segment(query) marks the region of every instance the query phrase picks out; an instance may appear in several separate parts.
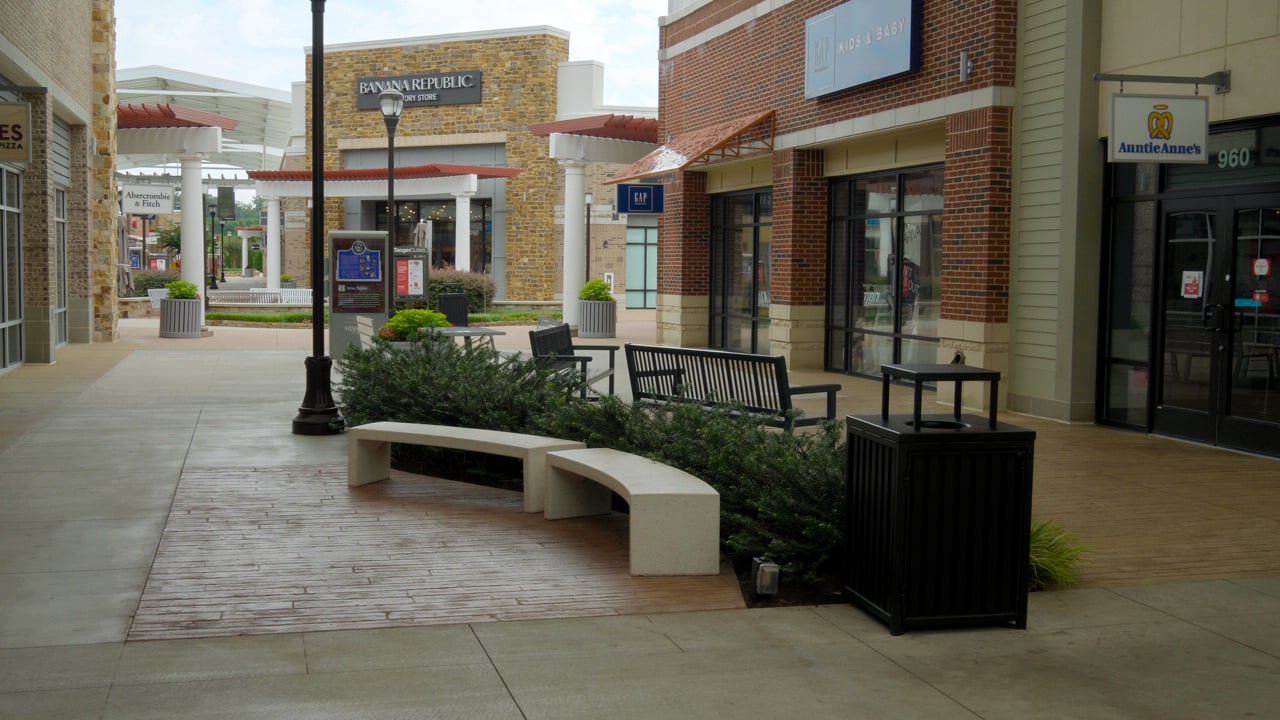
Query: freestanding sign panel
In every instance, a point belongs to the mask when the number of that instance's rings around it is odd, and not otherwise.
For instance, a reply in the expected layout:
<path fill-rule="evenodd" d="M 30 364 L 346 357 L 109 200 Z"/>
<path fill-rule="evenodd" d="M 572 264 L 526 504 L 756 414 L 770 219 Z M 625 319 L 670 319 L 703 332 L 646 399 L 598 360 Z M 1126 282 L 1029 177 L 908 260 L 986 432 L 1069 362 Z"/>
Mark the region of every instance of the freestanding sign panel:
<path fill-rule="evenodd" d="M 664 186 L 655 184 L 619 184 L 617 187 L 618 213 L 643 214 L 661 214 L 664 210 Z"/>
<path fill-rule="evenodd" d="M 333 290 L 330 296 L 330 356 L 340 358 L 349 344 L 359 344 L 361 319 L 374 330 L 385 325 L 387 319 L 386 296 L 386 282 L 394 280 L 384 277 L 386 232 L 337 230 L 330 232 L 330 274 Z"/>
<path fill-rule="evenodd" d="M 1203 164 L 1208 162 L 1207 138 L 1208 134 L 1208 98 L 1196 96 L 1163 96 L 1124 94 L 1111 95 L 1111 129 L 1108 142 L 1108 160 L 1113 163 L 1126 162 L 1152 162 L 1170 164 Z"/>

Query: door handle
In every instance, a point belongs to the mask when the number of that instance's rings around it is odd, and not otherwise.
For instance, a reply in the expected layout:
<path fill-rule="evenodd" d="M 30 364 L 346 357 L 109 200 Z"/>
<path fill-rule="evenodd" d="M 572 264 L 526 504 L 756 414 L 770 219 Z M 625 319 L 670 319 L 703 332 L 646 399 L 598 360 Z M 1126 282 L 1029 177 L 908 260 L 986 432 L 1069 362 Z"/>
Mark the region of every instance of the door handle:
<path fill-rule="evenodd" d="M 1202 327 L 1206 330 L 1216 332 L 1221 332 L 1224 328 L 1224 323 L 1225 307 L 1220 304 L 1207 304 L 1202 309 Z"/>

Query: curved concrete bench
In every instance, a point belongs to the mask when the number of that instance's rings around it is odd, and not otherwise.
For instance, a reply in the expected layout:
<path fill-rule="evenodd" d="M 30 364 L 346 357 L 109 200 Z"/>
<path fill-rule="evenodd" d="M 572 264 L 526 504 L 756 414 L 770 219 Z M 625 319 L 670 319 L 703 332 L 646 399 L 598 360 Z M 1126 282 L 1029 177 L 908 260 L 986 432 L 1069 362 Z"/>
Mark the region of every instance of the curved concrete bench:
<path fill-rule="evenodd" d="M 522 459 L 523 465 L 523 497 L 525 512 L 538 512 L 544 509 L 546 455 L 551 451 L 585 447 L 581 442 L 499 431 L 426 424 L 383 421 L 349 428 L 348 485 L 355 486 L 386 480 L 390 474 L 390 443 L 399 443 L 487 453 Z"/>
<path fill-rule="evenodd" d="M 716 575 L 720 572 L 719 537 L 720 510 L 718 492 L 701 480 L 683 471 L 649 459 L 612 449 L 594 448 L 552 451 L 546 454 L 547 490 L 544 515 L 548 520 L 611 513 L 611 492 L 615 492 L 628 501 L 630 508 L 630 571 L 632 575 Z"/>

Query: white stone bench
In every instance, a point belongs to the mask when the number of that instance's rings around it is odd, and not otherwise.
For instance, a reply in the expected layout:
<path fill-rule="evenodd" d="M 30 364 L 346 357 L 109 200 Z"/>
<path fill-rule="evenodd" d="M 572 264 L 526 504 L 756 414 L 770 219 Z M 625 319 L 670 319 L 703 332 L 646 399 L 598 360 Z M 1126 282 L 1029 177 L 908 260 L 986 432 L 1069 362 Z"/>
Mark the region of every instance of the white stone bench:
<path fill-rule="evenodd" d="M 719 537 L 720 513 L 718 492 L 701 480 L 683 471 L 652 460 L 614 449 L 595 448 L 553 451 L 546 455 L 547 491 L 544 515 L 548 520 L 610 513 L 612 492 L 616 492 L 630 504 L 630 571 L 632 575 L 717 575 L 720 571 Z"/>
<path fill-rule="evenodd" d="M 348 485 L 355 486 L 384 480 L 390 477 L 390 443 L 399 443 L 487 453 L 521 459 L 523 464 L 523 498 L 525 512 L 543 512 L 546 482 L 545 461 L 550 451 L 585 447 L 582 442 L 500 431 L 437 425 L 384 421 L 357 426 L 349 429 Z"/>

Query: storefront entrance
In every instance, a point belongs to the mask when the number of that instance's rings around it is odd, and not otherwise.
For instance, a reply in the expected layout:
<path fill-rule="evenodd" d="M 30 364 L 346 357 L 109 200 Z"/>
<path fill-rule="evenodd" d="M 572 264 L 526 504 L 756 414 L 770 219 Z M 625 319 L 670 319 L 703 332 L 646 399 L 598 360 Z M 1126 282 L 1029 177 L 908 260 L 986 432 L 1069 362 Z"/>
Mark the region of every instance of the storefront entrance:
<path fill-rule="evenodd" d="M 1280 223 L 1280 162 L 1280 121 L 1269 119 L 1211 128 L 1207 148 L 1210 162 L 1203 164 L 1114 163 L 1108 167 L 1110 194 L 1099 393 L 1099 422 L 1280 457 Z"/>
<path fill-rule="evenodd" d="M 1153 431 L 1223 446 L 1273 454 L 1280 443 L 1280 288 L 1274 263 L 1280 260 L 1280 194 L 1261 194 L 1163 202 L 1161 224 L 1161 257 L 1155 362 Z"/>

